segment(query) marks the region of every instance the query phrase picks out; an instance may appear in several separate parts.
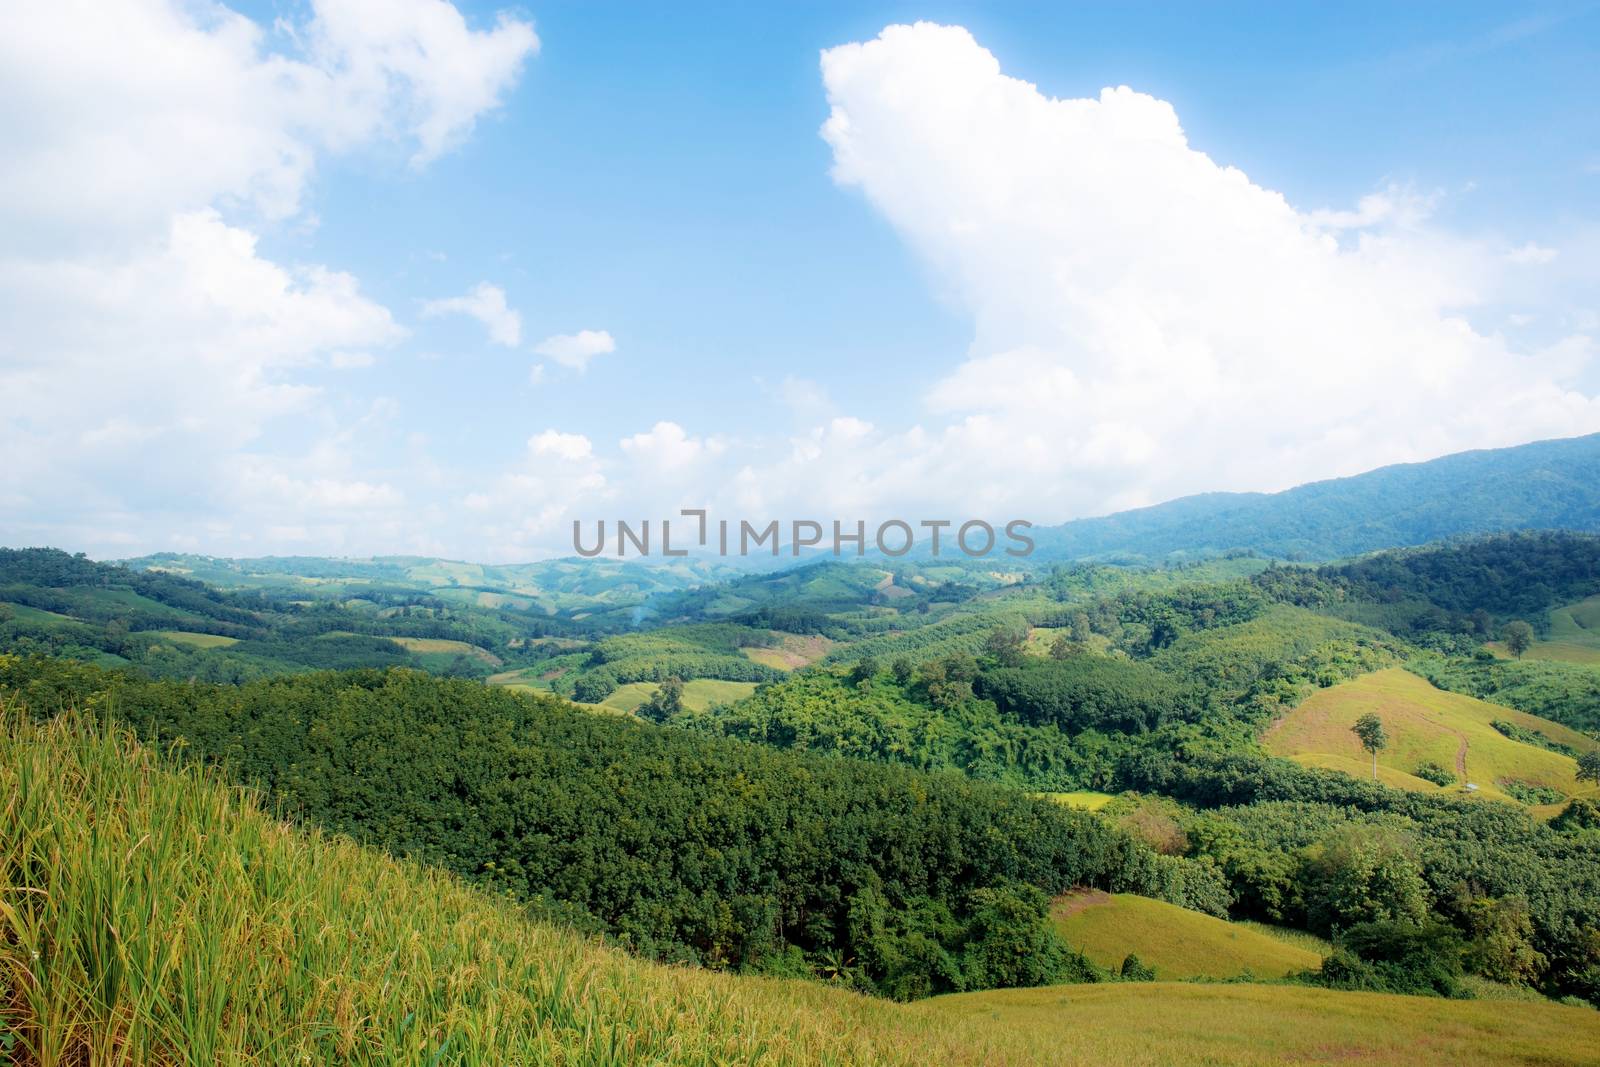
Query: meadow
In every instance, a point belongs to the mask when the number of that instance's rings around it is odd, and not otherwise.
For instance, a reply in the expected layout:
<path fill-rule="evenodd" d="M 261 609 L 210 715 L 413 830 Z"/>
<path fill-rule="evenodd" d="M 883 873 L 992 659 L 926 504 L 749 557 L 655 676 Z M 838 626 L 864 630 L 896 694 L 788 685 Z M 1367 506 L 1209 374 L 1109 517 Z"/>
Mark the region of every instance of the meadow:
<path fill-rule="evenodd" d="M 1104 968 L 1116 970 L 1130 953 L 1154 971 L 1157 979 L 1229 979 L 1247 975 L 1258 978 L 1278 978 L 1319 967 L 1326 952 L 1308 947 L 1304 936 L 1295 941 L 1277 936 L 1266 927 L 1238 924 L 1136 895 L 1081 891 L 1058 898 L 1052 909 L 1052 918 L 1067 943 Z"/>

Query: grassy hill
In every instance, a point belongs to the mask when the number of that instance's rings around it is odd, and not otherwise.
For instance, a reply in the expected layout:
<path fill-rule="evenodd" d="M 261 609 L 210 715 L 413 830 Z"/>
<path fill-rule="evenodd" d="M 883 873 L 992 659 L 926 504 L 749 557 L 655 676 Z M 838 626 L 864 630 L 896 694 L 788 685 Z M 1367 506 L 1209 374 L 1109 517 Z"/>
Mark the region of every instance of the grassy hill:
<path fill-rule="evenodd" d="M 88 1062 L 112 1049 L 124 1063 L 573 1064 L 1064 1064 L 1341 1063 L 1576 1064 L 1588 1061 L 1600 1037 L 1600 1013 L 1546 1003 L 1456 1002 L 1286 987 L 1125 984 L 962 994 L 902 1006 L 810 982 L 723 974 L 648 963 L 530 918 L 522 908 L 434 870 L 274 821 L 251 799 L 198 772 L 168 770 L 150 751 L 67 716 L 40 727 L 0 712 L 0 953 L 0 1047 L 12 1063 L 50 1067 Z"/>
<path fill-rule="evenodd" d="M 1371 760 L 1350 728 L 1359 716 L 1369 712 L 1379 714 L 1390 740 L 1378 757 L 1379 777 L 1385 784 L 1419 792 L 1460 791 L 1466 783 L 1477 784 L 1477 795 L 1511 801 L 1518 784 L 1556 790 L 1565 797 L 1596 794 L 1595 786 L 1575 781 L 1576 762 L 1571 756 L 1511 738 L 1491 724 L 1508 723 L 1578 752 L 1599 747 L 1599 743 L 1562 725 L 1516 710 L 1436 688 L 1412 673 L 1396 668 L 1373 673 L 1315 693 L 1268 730 L 1263 742 L 1268 751 L 1310 766 L 1341 770 L 1359 777 L 1371 777 Z M 1417 769 L 1429 762 L 1454 774 L 1456 784 L 1443 787 L 1416 775 Z"/>
<path fill-rule="evenodd" d="M 1070 944 L 1101 966 L 1114 969 L 1132 952 L 1161 979 L 1233 978 L 1248 972 L 1257 978 L 1275 978 L 1319 967 L 1323 954 L 1307 946 L 1309 934 L 1292 941 L 1264 931 L 1262 927 L 1237 924 L 1141 896 L 1083 891 L 1057 899 L 1052 912 L 1057 928 Z"/>
<path fill-rule="evenodd" d="M 1600 594 L 1575 603 L 1552 609 L 1548 614 L 1547 631 L 1524 653 L 1522 658 L 1600 667 Z M 1513 658 L 1502 642 L 1491 642 L 1488 646 L 1501 658 Z"/>

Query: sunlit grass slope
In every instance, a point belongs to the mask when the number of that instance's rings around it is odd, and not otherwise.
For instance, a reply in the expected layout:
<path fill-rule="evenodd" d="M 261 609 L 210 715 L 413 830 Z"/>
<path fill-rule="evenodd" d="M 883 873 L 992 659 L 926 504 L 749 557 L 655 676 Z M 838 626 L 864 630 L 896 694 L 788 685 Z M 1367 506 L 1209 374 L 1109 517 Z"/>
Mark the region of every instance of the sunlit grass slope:
<path fill-rule="evenodd" d="M 517 906 L 438 872 L 266 817 L 249 798 L 196 771 L 171 771 L 148 751 L 70 717 L 36 727 L 0 710 L 0 1062 L 33 1065 L 262 1064 L 997 1064 L 1408 1063 L 1412 1062 L 1582 1064 L 1600 1041 L 1600 1012 L 1548 1004 L 1419 1000 L 1286 987 L 1080 986 L 953 996 L 906 1006 L 873 1000 L 815 983 L 737 976 L 643 962 L 529 918 Z"/>
<path fill-rule="evenodd" d="M 1357 718 L 1369 711 L 1380 715 L 1390 742 L 1378 756 L 1379 778 L 1387 784 L 1416 791 L 1459 791 L 1463 785 L 1460 769 L 1465 766 L 1465 781 L 1477 784 L 1479 795 L 1511 801 L 1503 786 L 1507 780 L 1556 789 L 1567 796 L 1596 794 L 1594 785 L 1576 783 L 1576 761 L 1569 756 L 1509 738 L 1490 725 L 1496 720 L 1506 721 L 1579 751 L 1600 747 L 1596 742 L 1566 727 L 1523 712 L 1434 688 L 1427 681 L 1398 668 L 1380 671 L 1316 692 L 1267 732 L 1262 741 L 1268 751 L 1308 765 L 1340 770 L 1370 778 L 1372 762 L 1351 729 Z M 1455 786 L 1440 787 L 1413 774 L 1423 761 L 1434 763 L 1459 777 Z"/>
<path fill-rule="evenodd" d="M 1265 1067 L 1286 1064 L 1356 1064 L 1383 1067 L 1447 1064 L 1457 1067 L 1497 1067 L 1594 1063 L 1600 1013 L 1593 1009 L 1497 1001 L 1466 1002 L 1366 993 L 1336 992 L 1296 986 L 1189 984 L 1160 982 L 1056 987 L 955 994 L 914 1006 L 921 1011 L 938 1011 L 949 1025 L 965 1032 L 1000 1026 L 1031 1041 L 1039 1062 L 1064 1067 L 1164 1067 L 1170 1065 Z"/>
<path fill-rule="evenodd" d="M 1553 609 L 1549 613 L 1549 628 L 1544 638 L 1536 641 L 1524 654 L 1523 658 L 1588 665 L 1600 666 L 1600 594 L 1576 603 Z M 1494 642 L 1488 646 L 1499 656 L 1509 659 L 1512 655 L 1501 642 Z"/>
<path fill-rule="evenodd" d="M 753 682 L 729 681 L 713 679 L 694 679 L 684 683 L 682 699 L 684 707 L 691 711 L 704 711 L 715 705 L 732 703 L 751 694 L 758 686 Z M 598 706 L 620 712 L 634 712 L 647 703 L 659 687 L 657 682 L 640 682 L 621 685 Z"/>
<path fill-rule="evenodd" d="M 1149 898 L 1126 894 L 1074 893 L 1058 900 L 1053 910 L 1056 926 L 1068 943 L 1102 966 L 1116 969 L 1131 952 L 1156 972 L 1158 979 L 1233 978 L 1247 972 L 1258 978 L 1276 978 L 1320 966 L 1323 956 L 1302 944 L 1278 938 L 1257 927 L 1240 925 Z"/>

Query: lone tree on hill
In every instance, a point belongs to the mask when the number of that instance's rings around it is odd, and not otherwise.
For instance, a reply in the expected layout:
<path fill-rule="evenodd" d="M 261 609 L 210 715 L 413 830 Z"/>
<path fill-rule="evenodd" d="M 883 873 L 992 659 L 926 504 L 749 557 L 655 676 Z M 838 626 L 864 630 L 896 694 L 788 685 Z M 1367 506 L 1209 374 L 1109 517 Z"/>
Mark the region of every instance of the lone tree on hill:
<path fill-rule="evenodd" d="M 1534 634 L 1532 627 L 1525 621 L 1518 620 L 1510 623 L 1506 626 L 1503 636 L 1506 647 L 1513 655 L 1519 658 L 1530 648 L 1533 642 Z"/>
<path fill-rule="evenodd" d="M 1357 720 L 1351 729 L 1359 738 L 1364 749 L 1371 753 L 1373 758 L 1373 779 L 1377 781 L 1377 757 L 1379 752 L 1387 747 L 1388 739 L 1380 718 L 1374 713 L 1366 713 Z"/>
<path fill-rule="evenodd" d="M 657 722 L 664 722 L 681 710 L 684 687 L 682 680 L 676 676 L 670 676 L 662 681 L 659 687 L 646 704 L 638 710 L 643 716 Z"/>
<path fill-rule="evenodd" d="M 1587 780 L 1600 784 L 1600 750 L 1591 750 L 1582 754 L 1578 760 L 1578 767 L 1576 778 L 1579 782 Z"/>

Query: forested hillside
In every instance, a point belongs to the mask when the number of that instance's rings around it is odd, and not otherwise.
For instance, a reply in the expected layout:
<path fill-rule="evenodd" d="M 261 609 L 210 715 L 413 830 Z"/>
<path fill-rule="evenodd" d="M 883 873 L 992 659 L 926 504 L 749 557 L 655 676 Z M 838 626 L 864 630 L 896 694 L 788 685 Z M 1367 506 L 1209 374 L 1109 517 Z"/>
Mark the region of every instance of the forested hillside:
<path fill-rule="evenodd" d="M 1396 465 L 1349 477 L 1304 485 L 1275 494 L 1210 493 L 1106 517 L 1080 520 L 1035 532 L 1040 557 L 1052 559 L 1112 558 L 1158 560 L 1173 556 L 1195 558 L 1243 548 L 1284 559 L 1323 560 L 1467 535 L 1526 529 L 1600 530 L 1600 434 L 1454 455 L 1420 463 Z"/>

